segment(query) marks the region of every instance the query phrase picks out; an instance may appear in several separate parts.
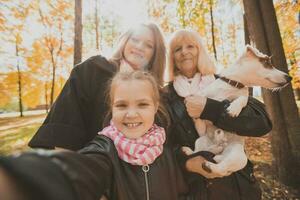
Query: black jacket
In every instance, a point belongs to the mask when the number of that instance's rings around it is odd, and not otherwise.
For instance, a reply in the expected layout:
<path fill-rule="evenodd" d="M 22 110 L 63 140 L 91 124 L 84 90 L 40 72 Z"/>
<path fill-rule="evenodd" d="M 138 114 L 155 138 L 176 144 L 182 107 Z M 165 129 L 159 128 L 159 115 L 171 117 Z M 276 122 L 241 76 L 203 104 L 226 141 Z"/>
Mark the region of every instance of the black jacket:
<path fill-rule="evenodd" d="M 109 62 L 103 56 L 94 56 L 74 67 L 62 91 L 53 105 L 43 124 L 38 130 L 29 143 L 29 146 L 33 148 L 46 148 L 51 149 L 55 147 L 61 147 L 73 150 L 77 150 L 82 148 L 95 137 L 98 131 L 102 130 L 105 116 L 108 110 L 106 103 L 106 89 L 109 84 L 109 81 L 117 70 L 116 67 Z M 203 113 L 201 117 L 213 121 L 215 125 L 226 130 L 235 131 L 242 135 L 259 136 L 268 132 L 271 128 L 271 124 L 264 109 L 262 104 L 257 101 L 251 99 L 238 118 L 229 118 L 224 109 L 227 103 L 208 100 Z M 195 141 L 196 137 L 194 125 L 186 113 L 184 105 L 171 85 L 170 92 L 167 97 L 166 105 L 171 105 L 170 113 L 173 117 L 172 130 L 179 130 L 179 132 L 174 132 L 169 139 L 188 146 Z M 180 132 L 190 133 L 188 138 Z M 178 119 L 182 122 L 177 123 Z"/>
<path fill-rule="evenodd" d="M 248 103 L 246 107 L 244 107 L 238 117 L 232 117 L 227 114 L 226 109 L 230 104 L 230 102 L 226 100 L 221 102 L 212 99 L 208 99 L 200 118 L 211 121 L 216 126 L 224 130 L 234 132 L 239 135 L 244 136 L 259 137 L 268 133 L 272 128 L 272 124 L 270 120 L 263 104 L 254 98 L 249 97 Z M 170 144 L 182 146 L 188 146 L 193 149 L 195 141 L 199 136 L 195 128 L 193 120 L 188 115 L 184 102 L 184 98 L 177 95 L 172 83 L 170 83 L 164 90 L 163 99 L 171 118 L 171 125 L 168 130 L 169 133 L 167 139 Z"/>
<path fill-rule="evenodd" d="M 163 153 L 150 165 L 147 174 L 142 170 L 142 166 L 130 165 L 119 158 L 112 140 L 104 136 L 95 136 L 97 137 L 78 153 L 71 152 L 50 153 L 46 151 L 39 153 L 28 153 L 18 157 L 0 158 L 0 166 L 4 167 L 16 177 L 18 181 L 30 188 L 29 196 L 33 197 L 33 199 L 56 200 L 62 199 L 67 200 L 99 200 L 102 195 L 106 194 L 109 200 L 139 200 L 146 199 L 147 193 L 146 187 L 149 187 L 149 200 L 183 200 L 192 199 L 188 194 L 188 188 L 181 171 L 178 166 L 173 154 L 165 144 Z"/>
<path fill-rule="evenodd" d="M 245 168 L 226 177 L 211 179 L 207 179 L 197 174 L 189 173 L 185 173 L 186 179 L 189 185 L 191 193 L 196 196 L 196 199 L 205 200 L 257 200 L 261 199 L 261 191 L 257 182 L 253 174 L 253 165 L 249 160 L 247 165 Z M 265 109 L 265 105 L 250 96 L 247 106 L 241 111 L 238 117 L 233 118 L 226 113 L 226 109 L 229 105 L 228 101 L 221 102 L 210 99 L 208 99 L 200 118 L 212 121 L 214 125 L 228 131 L 233 131 L 242 136 L 251 136 L 258 137 L 268 133 L 272 128 L 272 124 Z M 172 83 L 164 88 L 164 100 L 171 117 L 171 125 L 168 130 L 168 143 L 175 148 L 177 152 L 178 160 L 182 160 L 181 164 L 185 165 L 186 158 L 180 150 L 181 146 L 187 146 L 194 149 L 194 143 L 199 136 L 195 128 L 193 120 L 189 117 L 184 104 L 184 98 L 177 95 Z M 208 152 L 199 152 L 189 157 L 200 155 L 204 157 L 209 161 L 214 162 L 212 153 Z"/>
<path fill-rule="evenodd" d="M 77 150 L 82 148 L 90 141 L 94 138 L 98 131 L 102 130 L 103 126 L 103 121 L 107 112 L 108 108 L 106 104 L 106 89 L 109 84 L 109 81 L 117 70 L 116 67 L 109 62 L 103 56 L 94 56 L 81 63 L 74 67 L 69 78 L 60 94 L 53 105 L 42 126 L 38 130 L 29 143 L 29 146 L 33 148 L 44 148 L 53 149 L 55 146 L 73 150 Z"/>

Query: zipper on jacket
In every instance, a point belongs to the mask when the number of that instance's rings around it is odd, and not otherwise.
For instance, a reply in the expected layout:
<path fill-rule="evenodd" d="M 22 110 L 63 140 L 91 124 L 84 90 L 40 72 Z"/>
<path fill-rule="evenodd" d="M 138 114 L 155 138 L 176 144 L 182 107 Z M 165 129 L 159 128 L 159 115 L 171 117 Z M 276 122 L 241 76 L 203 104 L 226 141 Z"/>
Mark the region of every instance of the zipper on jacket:
<path fill-rule="evenodd" d="M 145 182 L 146 188 L 146 200 L 150 200 L 149 193 L 149 189 L 148 176 L 148 172 L 150 168 L 149 165 L 144 165 L 143 164 L 142 169 L 144 173 Z"/>

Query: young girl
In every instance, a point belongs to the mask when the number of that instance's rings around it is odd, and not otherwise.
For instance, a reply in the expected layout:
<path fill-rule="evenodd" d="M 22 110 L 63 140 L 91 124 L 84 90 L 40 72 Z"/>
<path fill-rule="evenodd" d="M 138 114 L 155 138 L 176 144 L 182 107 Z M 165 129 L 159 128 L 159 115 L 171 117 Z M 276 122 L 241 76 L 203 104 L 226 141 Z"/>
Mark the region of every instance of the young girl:
<path fill-rule="evenodd" d="M 2 178 L 0 170 L 0 180 L 6 180 L 1 189 L 0 183 L 0 199 L 9 192 L 3 187 L 10 181 L 14 180 L 15 194 L 21 194 L 23 200 L 25 195 L 29 199 L 61 199 L 65 200 L 72 199 L 97 200 L 104 194 L 111 200 L 138 200 L 142 199 L 163 200 L 187 199 L 188 189 L 171 151 L 165 144 L 166 135 L 164 129 L 154 123 L 155 116 L 167 118 L 160 104 L 158 87 L 155 80 L 149 73 L 138 71 L 118 73 L 113 79 L 110 88 L 110 95 L 111 121 L 88 145 L 77 153 L 69 151 L 62 152 L 44 151 L 40 153 L 26 153 L 16 157 L 10 157 L 0 158 L 0 169 L 2 166 Z M 10 199 L 19 199 L 17 195 Z"/>

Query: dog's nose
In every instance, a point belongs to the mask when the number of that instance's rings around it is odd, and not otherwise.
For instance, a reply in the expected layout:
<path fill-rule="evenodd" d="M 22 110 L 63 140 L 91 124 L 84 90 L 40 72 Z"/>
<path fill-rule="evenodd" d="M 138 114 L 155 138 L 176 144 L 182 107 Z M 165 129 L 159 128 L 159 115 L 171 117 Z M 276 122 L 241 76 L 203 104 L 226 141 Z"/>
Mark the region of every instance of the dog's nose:
<path fill-rule="evenodd" d="M 292 79 L 292 77 L 288 75 L 285 75 L 285 78 L 287 82 L 290 82 Z"/>

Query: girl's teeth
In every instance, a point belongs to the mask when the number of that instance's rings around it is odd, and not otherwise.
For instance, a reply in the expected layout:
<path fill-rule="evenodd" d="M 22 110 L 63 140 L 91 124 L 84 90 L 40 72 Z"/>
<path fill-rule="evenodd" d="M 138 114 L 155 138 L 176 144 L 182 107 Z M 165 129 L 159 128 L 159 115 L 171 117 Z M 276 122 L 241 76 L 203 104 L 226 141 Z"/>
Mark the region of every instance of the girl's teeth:
<path fill-rule="evenodd" d="M 135 127 L 139 125 L 139 123 L 128 123 L 127 126 L 131 128 L 134 127 Z"/>

